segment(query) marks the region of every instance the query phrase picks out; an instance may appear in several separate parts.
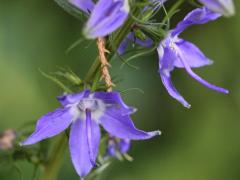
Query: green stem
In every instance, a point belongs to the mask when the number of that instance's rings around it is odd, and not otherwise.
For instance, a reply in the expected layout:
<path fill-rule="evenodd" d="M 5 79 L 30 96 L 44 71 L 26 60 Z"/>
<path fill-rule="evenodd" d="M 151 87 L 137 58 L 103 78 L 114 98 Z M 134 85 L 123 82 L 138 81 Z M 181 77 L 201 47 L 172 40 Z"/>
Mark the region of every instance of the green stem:
<path fill-rule="evenodd" d="M 67 147 L 67 138 L 65 133 L 63 133 L 56 143 L 55 143 L 51 153 L 50 152 L 50 157 L 51 157 L 47 163 L 44 168 L 44 173 L 41 179 L 42 180 L 56 180 L 62 163 L 65 151 Z"/>
<path fill-rule="evenodd" d="M 168 21 L 169 21 L 169 17 L 171 17 L 175 12 L 185 1 L 186 0 L 180 0 L 176 2 L 167 13 L 166 11 L 167 10 L 163 7 L 166 14 L 166 15 L 161 23 L 164 24 Z"/>

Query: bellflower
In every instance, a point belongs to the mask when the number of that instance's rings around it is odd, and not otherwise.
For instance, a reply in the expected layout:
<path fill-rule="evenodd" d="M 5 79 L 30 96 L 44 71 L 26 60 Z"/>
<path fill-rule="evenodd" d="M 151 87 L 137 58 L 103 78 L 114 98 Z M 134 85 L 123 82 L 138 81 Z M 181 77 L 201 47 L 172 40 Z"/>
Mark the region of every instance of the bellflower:
<path fill-rule="evenodd" d="M 108 35 L 116 30 L 121 26 L 123 25 L 127 18 L 130 10 L 129 4 L 128 0 L 99 0 L 92 11 L 90 16 L 84 29 L 84 34 L 87 38 L 92 39 L 94 39 L 98 37 L 102 37 Z"/>
<path fill-rule="evenodd" d="M 228 17 L 229 16 L 231 16 L 235 14 L 235 10 L 233 1 L 231 0 L 199 0 L 199 2 L 201 2 L 203 4 L 211 10 L 213 11 L 221 14 Z"/>
<path fill-rule="evenodd" d="M 146 132 L 136 129 L 130 117 L 130 114 L 134 113 L 135 109 L 127 106 L 121 98 L 119 93 L 115 92 L 108 93 L 106 92 L 97 92 L 91 93 L 88 89 L 79 93 L 65 95 L 58 98 L 63 107 L 57 109 L 53 112 L 47 114 L 38 120 L 35 132 L 26 140 L 21 145 L 28 145 L 36 143 L 42 140 L 56 135 L 63 131 L 71 125 L 69 141 L 69 147 L 73 164 L 80 177 L 85 177 L 96 164 L 96 160 L 98 153 L 101 136 L 100 131 L 100 125 L 110 134 L 120 139 L 139 140 L 148 139 L 160 134 L 160 131 Z"/>
<path fill-rule="evenodd" d="M 228 93 L 228 90 L 221 88 L 209 83 L 203 79 L 193 72 L 191 68 L 196 68 L 212 64 L 212 61 L 207 58 L 195 45 L 178 37 L 180 33 L 182 33 L 187 27 L 198 24 L 204 24 L 208 22 L 216 19 L 222 15 L 211 11 L 204 7 L 204 8 L 200 9 L 200 8 L 194 10 L 187 15 L 184 20 L 179 23 L 176 28 L 170 31 L 167 36 L 160 44 L 158 48 L 159 60 L 159 65 L 160 69 L 159 72 L 163 83 L 167 90 L 170 95 L 181 103 L 186 107 L 190 107 L 189 103 L 181 96 L 174 86 L 171 80 L 171 72 L 176 68 L 184 68 L 191 77 L 199 82 L 205 86 L 216 91 L 223 93 Z"/>
<path fill-rule="evenodd" d="M 129 151 L 131 142 L 130 141 L 129 139 L 119 139 L 112 137 L 111 136 L 108 142 L 107 152 L 107 156 L 117 157 L 117 153 L 120 152 L 121 154 L 125 154 Z"/>

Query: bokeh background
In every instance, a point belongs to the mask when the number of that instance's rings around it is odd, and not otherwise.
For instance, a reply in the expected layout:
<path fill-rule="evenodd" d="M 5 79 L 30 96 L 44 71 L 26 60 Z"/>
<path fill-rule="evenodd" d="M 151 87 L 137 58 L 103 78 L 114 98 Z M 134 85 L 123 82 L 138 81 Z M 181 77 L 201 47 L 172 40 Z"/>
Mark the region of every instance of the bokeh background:
<path fill-rule="evenodd" d="M 138 112 L 133 118 L 138 127 L 145 130 L 159 129 L 163 132 L 162 136 L 145 142 L 134 142 L 130 154 L 135 158 L 133 162 L 120 162 L 114 161 L 108 170 L 103 174 L 102 179 L 107 180 L 144 180 L 148 179 L 161 180 L 240 180 L 240 130 L 240 82 L 239 78 L 240 56 L 240 4 L 236 0 L 237 12 L 235 17 L 228 19 L 223 18 L 217 21 L 204 25 L 189 28 L 182 36 L 198 45 L 206 55 L 215 61 L 214 65 L 195 70 L 196 72 L 211 82 L 230 89 L 230 95 L 223 95 L 212 91 L 202 86 L 189 77 L 183 70 L 176 70 L 173 74 L 174 84 L 192 105 L 192 109 L 186 109 L 168 95 L 161 82 L 158 73 L 158 59 L 156 54 L 138 59 L 131 62 L 139 67 L 139 71 L 126 67 L 120 70 L 121 61 L 117 59 L 113 61 L 112 74 L 123 80 L 117 87 L 121 90 L 132 88 L 141 88 L 145 94 L 132 90 L 124 94 L 124 98 L 129 105 L 133 105 L 138 108 Z M 68 67 L 81 76 L 85 74 L 96 54 L 96 50 L 93 44 L 85 43 L 74 49 L 69 53 L 65 53 L 66 49 L 81 36 L 81 29 L 82 23 L 66 13 L 52 1 L 43 0 L 39 1 L 35 0 L 0 0 L 0 131 L 9 128 L 19 128 L 24 122 L 35 121 L 43 114 L 60 106 L 54 97 L 62 93 L 58 87 L 39 73 L 39 68 L 47 73 L 57 71 L 59 67 Z M 67 152 L 63 167 L 60 173 L 59 180 L 78 179 L 69 159 L 69 155 Z M 0 180 L 18 180 L 19 176 L 15 169 L 0 168 Z M 33 168 L 28 162 L 17 162 L 22 171 L 24 180 L 30 180 Z M 187 6 L 182 6 L 182 15 L 186 13 Z M 180 19 L 181 14 L 174 19 Z"/>

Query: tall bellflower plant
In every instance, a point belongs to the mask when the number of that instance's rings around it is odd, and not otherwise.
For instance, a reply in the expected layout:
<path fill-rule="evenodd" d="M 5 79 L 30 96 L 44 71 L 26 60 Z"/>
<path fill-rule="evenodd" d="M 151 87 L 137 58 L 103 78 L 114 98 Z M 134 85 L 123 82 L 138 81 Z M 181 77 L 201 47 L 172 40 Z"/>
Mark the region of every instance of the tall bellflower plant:
<path fill-rule="evenodd" d="M 189 76 L 208 88 L 224 94 L 230 93 L 229 91 L 208 82 L 194 72 L 192 69 L 212 65 L 212 61 L 194 44 L 179 37 L 181 33 L 194 25 L 202 25 L 223 17 L 231 17 L 235 12 L 233 0 L 197 0 L 202 7 L 195 7 L 179 22 L 175 25 L 170 24 L 171 20 L 186 1 L 178 0 L 174 3 L 166 0 L 55 0 L 64 10 L 78 18 L 83 25 L 81 31 L 85 41 L 96 41 L 96 49 L 98 55 L 84 78 L 80 78 L 70 70 L 62 70 L 54 76 L 43 73 L 43 75 L 57 83 L 63 90 L 63 94 L 57 98 L 60 103 L 61 107 L 44 115 L 37 121 L 35 131 L 31 133 L 20 135 L 14 131 L 4 136 L 4 140 L 0 139 L 1 145 L 0 149 L 4 150 L 21 148 L 24 150 L 31 149 L 33 144 L 48 142 L 47 139 L 62 133 L 58 141 L 53 145 L 52 152 L 42 150 L 43 148 L 35 148 L 24 155 L 37 167 L 41 165 L 44 170 L 42 180 L 56 180 L 65 149 L 68 145 L 73 166 L 81 179 L 98 176 L 109 164 L 113 158 L 132 160 L 128 154 L 132 143 L 136 140 L 148 140 L 161 134 L 158 130 L 147 132 L 136 128 L 132 120 L 131 116 L 137 109 L 127 106 L 123 100 L 117 84 L 112 78 L 110 73 L 111 61 L 114 57 L 119 57 L 129 66 L 129 60 L 150 53 L 158 53 L 160 66 L 153 69 L 159 69 L 160 78 L 170 96 L 178 101 L 185 107 L 190 108 L 190 104 L 185 99 L 176 89 L 171 78 L 172 71 L 177 68 L 184 69 Z M 20 142 L 21 147 L 13 144 L 15 139 Z M 57 77 L 62 76 L 68 83 L 64 83 Z M 39 158 L 35 162 L 32 157 Z M 32 152 L 38 151 L 38 156 Z"/>

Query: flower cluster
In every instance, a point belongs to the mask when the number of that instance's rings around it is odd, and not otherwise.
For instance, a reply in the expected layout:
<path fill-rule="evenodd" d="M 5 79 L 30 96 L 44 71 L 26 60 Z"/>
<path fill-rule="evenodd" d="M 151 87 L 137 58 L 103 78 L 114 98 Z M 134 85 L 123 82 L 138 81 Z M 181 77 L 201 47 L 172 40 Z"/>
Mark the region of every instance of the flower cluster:
<path fill-rule="evenodd" d="M 191 105 L 182 97 L 173 84 L 171 80 L 171 72 L 176 68 L 182 68 L 194 79 L 208 88 L 227 95 L 228 90 L 214 85 L 208 82 L 193 72 L 192 68 L 196 68 L 212 64 L 211 60 L 205 56 L 197 46 L 179 37 L 182 32 L 193 25 L 201 25 L 216 20 L 222 16 L 228 17 L 234 14 L 234 6 L 232 0 L 199 0 L 203 7 L 195 9 L 186 15 L 184 19 L 177 24 L 175 28 L 171 29 L 157 29 L 165 31 L 162 36 L 157 34 L 157 38 L 150 32 L 156 32 L 156 23 L 151 23 L 141 24 L 141 22 L 150 20 L 163 7 L 167 0 L 142 0 L 147 5 L 138 7 L 139 15 L 142 19 L 133 21 L 128 28 L 117 47 L 116 52 L 109 52 L 105 47 L 105 41 L 110 40 L 109 36 L 117 30 L 121 30 L 129 19 L 135 20 L 138 16 L 132 18 L 131 13 L 136 4 L 134 0 L 100 0 L 96 1 L 88 0 L 69 0 L 70 4 L 84 13 L 88 18 L 83 29 L 83 35 L 88 39 L 97 39 L 97 43 L 99 52 L 100 68 L 96 69 L 101 73 L 107 88 L 103 92 L 94 87 L 94 92 L 83 87 L 81 92 L 68 94 L 58 97 L 58 101 L 61 103 L 62 107 L 45 115 L 38 120 L 35 131 L 21 145 L 29 145 L 54 136 L 60 133 L 70 127 L 69 140 L 69 148 L 73 164 L 79 176 L 83 178 L 88 175 L 91 169 L 98 166 L 97 160 L 102 132 L 100 127 L 104 128 L 104 133 L 108 133 L 108 141 L 105 155 L 109 156 L 116 157 L 118 153 L 123 154 L 127 153 L 130 147 L 130 141 L 135 140 L 145 140 L 161 134 L 160 131 L 145 132 L 136 128 L 131 119 L 131 114 L 135 113 L 137 109 L 127 106 L 123 101 L 119 92 L 111 90 L 113 85 L 108 68 L 110 67 L 106 53 L 117 53 L 124 56 L 129 43 L 134 43 L 145 48 L 154 47 L 159 56 L 159 73 L 163 84 L 170 95 L 188 109 Z M 149 24 L 154 24 L 148 30 Z M 97 80 L 96 76 L 91 81 Z M 141 28 L 145 28 L 143 32 Z M 91 82 L 90 86 L 95 82 Z"/>

